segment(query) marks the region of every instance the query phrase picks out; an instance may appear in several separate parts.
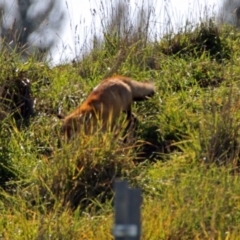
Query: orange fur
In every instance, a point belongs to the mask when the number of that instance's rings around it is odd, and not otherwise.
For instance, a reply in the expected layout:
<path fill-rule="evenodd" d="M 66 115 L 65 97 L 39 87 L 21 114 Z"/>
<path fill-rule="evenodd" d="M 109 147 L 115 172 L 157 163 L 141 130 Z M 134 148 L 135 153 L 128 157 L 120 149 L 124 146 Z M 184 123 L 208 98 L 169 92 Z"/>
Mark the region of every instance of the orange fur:
<path fill-rule="evenodd" d="M 155 90 L 153 83 L 144 82 L 139 82 L 127 77 L 121 76 L 114 76 L 103 80 L 100 84 L 96 86 L 84 102 L 77 108 L 71 113 L 67 116 L 63 118 L 63 124 L 62 129 L 69 139 L 73 137 L 74 133 L 80 132 L 81 128 L 84 130 L 85 134 L 91 134 L 96 132 L 98 125 L 100 119 L 101 126 L 101 130 L 104 131 L 106 130 L 108 126 L 113 127 L 116 119 L 120 116 L 121 112 L 127 112 L 127 120 L 130 122 L 132 118 L 131 107 L 132 102 L 135 101 L 145 100 L 154 94 Z"/>

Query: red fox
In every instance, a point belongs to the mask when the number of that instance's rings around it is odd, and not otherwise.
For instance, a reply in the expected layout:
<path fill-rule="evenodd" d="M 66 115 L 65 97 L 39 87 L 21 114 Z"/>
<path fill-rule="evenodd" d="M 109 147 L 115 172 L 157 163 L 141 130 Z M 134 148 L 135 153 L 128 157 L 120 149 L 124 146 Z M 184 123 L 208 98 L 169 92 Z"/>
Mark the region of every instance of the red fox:
<path fill-rule="evenodd" d="M 155 88 L 153 83 L 145 82 L 139 82 L 127 77 L 123 76 L 114 76 L 105 79 L 96 86 L 84 102 L 71 113 L 65 117 L 58 115 L 58 117 L 63 119 L 62 131 L 64 132 L 67 137 L 67 139 L 71 139 L 75 134 L 79 133 L 82 128 L 85 134 L 93 134 L 96 130 L 100 119 L 100 126 L 102 131 L 106 130 L 109 125 L 111 130 L 115 123 L 116 119 L 120 116 L 121 112 L 125 112 L 127 115 L 128 126 L 130 125 L 133 117 L 131 110 L 131 104 L 135 101 L 147 100 L 149 97 L 153 96 L 155 92 Z"/>

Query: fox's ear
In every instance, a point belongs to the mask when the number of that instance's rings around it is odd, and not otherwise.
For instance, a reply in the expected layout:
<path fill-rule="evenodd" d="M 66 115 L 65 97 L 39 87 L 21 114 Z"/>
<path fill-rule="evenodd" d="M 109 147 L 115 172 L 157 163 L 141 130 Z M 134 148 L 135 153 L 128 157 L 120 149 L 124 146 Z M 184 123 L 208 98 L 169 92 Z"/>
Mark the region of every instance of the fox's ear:
<path fill-rule="evenodd" d="M 62 120 L 66 117 L 62 114 L 57 114 L 57 117 Z"/>

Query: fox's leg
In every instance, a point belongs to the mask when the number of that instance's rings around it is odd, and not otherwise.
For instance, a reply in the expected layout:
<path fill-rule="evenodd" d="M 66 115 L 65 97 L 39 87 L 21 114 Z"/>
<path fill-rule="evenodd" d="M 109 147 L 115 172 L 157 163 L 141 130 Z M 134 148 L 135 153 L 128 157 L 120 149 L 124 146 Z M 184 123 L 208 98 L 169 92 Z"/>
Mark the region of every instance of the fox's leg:
<path fill-rule="evenodd" d="M 126 110 L 127 117 L 127 121 L 128 123 L 125 129 L 124 130 L 124 138 L 123 142 L 126 143 L 127 141 L 127 139 L 128 137 L 130 133 L 132 137 L 135 131 L 137 126 L 138 120 L 134 114 L 132 113 L 131 109 L 127 111 Z"/>
<path fill-rule="evenodd" d="M 127 111 L 123 111 L 126 113 L 127 117 L 127 121 L 128 123 L 126 128 L 125 129 L 126 132 L 127 128 L 128 130 L 131 125 L 132 121 L 132 116 L 131 105 Z"/>

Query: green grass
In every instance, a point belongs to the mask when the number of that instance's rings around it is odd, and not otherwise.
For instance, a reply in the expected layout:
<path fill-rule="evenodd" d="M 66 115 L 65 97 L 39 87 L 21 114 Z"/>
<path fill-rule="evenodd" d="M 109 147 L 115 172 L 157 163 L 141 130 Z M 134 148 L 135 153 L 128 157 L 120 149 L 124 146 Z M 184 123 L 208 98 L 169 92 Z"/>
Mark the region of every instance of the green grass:
<path fill-rule="evenodd" d="M 4 51 L 0 58 L 0 92 L 1 96 L 0 111 L 0 239 L 113 239 L 111 232 L 113 225 L 113 185 L 115 178 L 120 177 L 128 180 L 131 186 L 140 187 L 143 192 L 142 219 L 142 239 L 240 239 L 240 183 L 239 166 L 240 149 L 239 122 L 240 118 L 239 83 L 240 63 L 239 30 L 229 26 L 216 26 L 211 22 L 207 21 L 193 29 L 165 36 L 162 40 L 149 41 L 146 34 L 143 43 L 134 32 L 126 39 L 126 32 L 116 35 L 106 31 L 104 40 L 80 61 L 73 64 L 65 64 L 50 68 L 46 62 L 37 62 L 33 57 L 26 63 L 22 62 L 19 54 Z M 82 135 L 70 144 L 64 142 L 60 133 L 61 122 L 55 115 L 60 112 L 67 113 L 79 105 L 99 82 L 105 77 L 113 74 L 122 74 L 140 81 L 151 80 L 156 84 L 156 95 L 149 101 L 133 104 L 133 110 L 139 121 L 139 125 L 134 137 L 125 145 L 121 140 L 121 135 L 115 137 L 111 132 L 103 135 L 86 136 Z M 31 95 L 34 99 L 34 114 L 26 123 L 19 118 L 16 99 L 20 90 L 16 87 L 16 81 L 31 80 Z"/>

